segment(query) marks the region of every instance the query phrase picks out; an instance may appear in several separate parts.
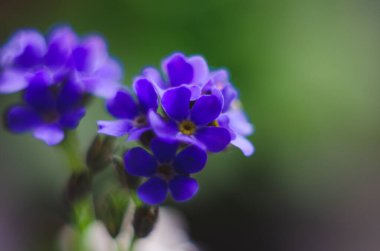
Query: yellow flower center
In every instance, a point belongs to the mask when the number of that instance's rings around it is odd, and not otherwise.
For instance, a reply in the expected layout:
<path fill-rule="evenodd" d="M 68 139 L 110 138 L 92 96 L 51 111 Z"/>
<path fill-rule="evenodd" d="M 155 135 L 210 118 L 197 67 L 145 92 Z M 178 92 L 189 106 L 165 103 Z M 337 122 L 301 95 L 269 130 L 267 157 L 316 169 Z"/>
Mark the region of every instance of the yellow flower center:
<path fill-rule="evenodd" d="M 180 132 L 186 135 L 193 135 L 195 132 L 196 128 L 195 124 L 191 121 L 187 120 L 180 122 L 179 128 Z"/>
<path fill-rule="evenodd" d="M 219 122 L 216 120 L 215 120 L 211 122 L 207 125 L 210 126 L 219 127 Z"/>

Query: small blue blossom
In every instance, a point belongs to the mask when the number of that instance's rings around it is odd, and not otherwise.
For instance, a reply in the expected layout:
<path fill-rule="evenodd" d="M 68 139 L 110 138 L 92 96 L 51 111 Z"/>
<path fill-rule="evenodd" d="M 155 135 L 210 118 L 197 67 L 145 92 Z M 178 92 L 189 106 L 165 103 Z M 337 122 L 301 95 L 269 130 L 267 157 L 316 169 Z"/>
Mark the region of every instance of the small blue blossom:
<path fill-rule="evenodd" d="M 0 93 L 12 93 L 25 89 L 29 83 L 30 77 L 41 70 L 46 71 L 51 77 L 48 85 L 61 84 L 69 80 L 81 86 L 84 91 L 102 97 L 112 97 L 120 86 L 120 81 L 122 77 L 122 71 L 118 63 L 108 55 L 106 44 L 100 36 L 94 35 L 81 39 L 68 27 L 58 27 L 52 31 L 46 39 L 39 33 L 33 30 L 22 30 L 16 33 L 0 51 Z"/>
<path fill-rule="evenodd" d="M 191 99 L 191 91 L 185 86 L 181 86 L 169 89 L 164 93 L 161 101 L 162 107 L 169 120 L 165 120 L 159 115 L 152 111 L 148 114 L 153 129 L 158 136 L 170 140 L 183 142 L 196 145 L 201 148 L 213 152 L 219 152 L 225 149 L 231 140 L 230 132 L 226 129 L 215 125 L 216 119 L 220 116 L 223 106 L 222 99 L 216 95 L 203 95 L 192 104 Z"/>
<path fill-rule="evenodd" d="M 141 200 L 148 204 L 154 205 L 162 203 L 166 198 L 169 190 L 175 201 L 185 201 L 190 199 L 198 192 L 198 184 L 196 180 L 189 175 L 202 171 L 207 161 L 207 155 L 205 151 L 195 146 L 189 146 L 177 153 L 178 147 L 178 143 L 172 142 L 168 142 L 159 138 L 154 138 L 151 143 L 150 148 L 153 154 L 140 147 L 133 148 L 125 153 L 124 158 L 125 169 L 129 174 L 147 178 L 147 180 L 138 188 L 137 193 Z"/>
<path fill-rule="evenodd" d="M 72 129 L 76 128 L 80 120 L 85 114 L 85 110 L 83 102 L 83 95 L 78 86 L 70 82 L 63 85 L 48 86 L 50 80 L 46 72 L 41 71 L 36 73 L 34 77 L 30 79 L 28 87 L 26 88 L 23 96 L 24 102 L 21 104 L 13 106 L 6 112 L 6 123 L 9 130 L 15 133 L 22 133 L 32 131 L 34 136 L 49 145 L 55 145 L 61 142 L 64 137 L 64 130 Z"/>
<path fill-rule="evenodd" d="M 143 78 L 139 78 L 134 81 L 133 89 L 137 97 L 137 102 L 127 90 L 119 90 L 114 97 L 107 101 L 107 108 L 110 114 L 119 119 L 115 121 L 98 121 L 98 132 L 112 136 L 120 137 L 128 134 L 128 140 L 137 140 L 145 132 L 151 129 L 151 127 L 147 116 L 149 110 L 157 111 L 158 105 L 158 97 L 152 83 L 147 79 Z"/>
<path fill-rule="evenodd" d="M 120 81 L 122 77 L 122 72 L 118 63 L 113 59 L 109 57 L 105 42 L 101 37 L 94 35 L 81 39 L 68 27 L 58 27 L 46 38 L 35 30 L 22 30 L 16 33 L 0 51 L 0 93 L 6 94 L 23 91 L 23 99 L 19 104 L 10 108 L 5 115 L 7 127 L 11 132 L 20 133 L 32 131 L 34 136 L 50 145 L 56 145 L 64 139 L 65 130 L 70 130 L 77 127 L 81 119 L 85 114 L 85 101 L 88 96 L 94 95 L 102 97 L 112 97 L 120 87 Z"/>
<path fill-rule="evenodd" d="M 252 144 L 246 137 L 253 133 L 253 125 L 248 121 L 247 117 L 242 108 L 241 102 L 238 98 L 238 92 L 230 82 L 228 72 L 225 70 L 218 70 L 210 73 L 210 79 L 208 83 L 203 87 L 202 92 L 205 93 L 221 93 L 224 101 L 221 115 L 217 118 L 218 125 L 225 128 L 229 130 L 231 134 L 231 144 L 239 148 L 244 154 L 244 155 L 249 156 L 253 154 L 254 148 Z"/>

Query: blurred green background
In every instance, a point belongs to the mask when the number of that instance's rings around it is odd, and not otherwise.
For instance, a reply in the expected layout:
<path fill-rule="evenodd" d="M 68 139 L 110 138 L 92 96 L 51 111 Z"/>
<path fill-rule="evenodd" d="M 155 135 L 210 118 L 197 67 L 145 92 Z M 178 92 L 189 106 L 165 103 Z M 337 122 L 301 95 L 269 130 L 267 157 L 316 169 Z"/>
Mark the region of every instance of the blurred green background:
<path fill-rule="evenodd" d="M 46 33 L 54 24 L 69 24 L 81 35 L 94 32 L 106 37 L 111 55 L 116 55 L 125 67 L 125 84 L 130 85 L 133 77 L 146 65 L 159 66 L 161 59 L 174 51 L 204 55 L 212 67 L 228 67 L 233 82 L 238 88 L 245 109 L 256 130 L 251 139 L 257 150 L 251 158 L 245 158 L 238 150 L 232 149 L 223 154 L 212 156 L 206 170 L 198 175 L 202 188 L 196 198 L 188 203 L 171 205 L 184 212 L 188 220 L 191 237 L 205 250 L 377 250 L 380 246 L 380 218 L 377 213 L 380 208 L 380 176 L 379 172 L 380 148 L 380 107 L 379 2 L 371 0 L 349 0 L 315 1 L 287 0 L 281 1 L 235 0 L 152 1 L 144 0 L 34 0 L 0 0 L 0 43 L 4 43 L 15 30 L 31 27 Z M 64 155 L 56 149 L 49 148 L 29 135 L 12 135 L 0 129 L 0 221 L 6 230 L 0 230 L 0 243 L 14 250 L 52 250 L 53 238 L 59 220 L 54 211 L 68 175 Z M 93 104 L 79 128 L 83 153 L 96 133 L 96 119 L 109 119 L 100 101 Z M 1 111 L 18 99 L 18 95 L 0 97 Z"/>

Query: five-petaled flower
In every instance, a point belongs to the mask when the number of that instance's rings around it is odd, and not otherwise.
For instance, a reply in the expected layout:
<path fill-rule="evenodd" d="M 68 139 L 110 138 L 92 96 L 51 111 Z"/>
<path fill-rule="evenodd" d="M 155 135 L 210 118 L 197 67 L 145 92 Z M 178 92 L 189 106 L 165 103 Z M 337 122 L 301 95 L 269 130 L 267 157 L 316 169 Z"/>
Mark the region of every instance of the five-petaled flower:
<path fill-rule="evenodd" d="M 69 82 L 64 85 L 58 85 L 50 86 L 46 83 L 49 82 L 48 76 L 43 72 L 38 72 L 29 82 L 29 84 L 25 91 L 23 96 L 24 102 L 18 105 L 13 106 L 6 112 L 6 123 L 9 130 L 16 133 L 21 133 L 29 131 L 33 131 L 33 136 L 43 141 L 49 145 L 56 145 L 64 139 L 64 129 L 74 129 L 85 114 L 85 109 L 83 105 L 83 96 L 78 86 Z"/>
<path fill-rule="evenodd" d="M 125 153 L 124 158 L 125 168 L 128 173 L 135 176 L 140 176 L 148 178 L 137 190 L 138 195 L 145 203 L 154 205 L 162 203 L 166 198 L 169 190 L 175 201 L 185 201 L 190 199 L 198 192 L 198 184 L 196 180 L 189 175 L 202 171 L 207 161 L 207 153 L 196 146 L 189 146 L 177 153 L 180 144 L 173 142 L 168 142 L 159 138 L 154 138 L 151 143 L 150 148 L 153 154 L 151 154 L 141 147 L 136 147 L 131 149 Z"/>
<path fill-rule="evenodd" d="M 162 100 L 162 107 L 169 119 L 167 122 L 160 116 L 152 111 L 149 114 L 150 121 L 153 129 L 159 137 L 169 140 L 175 140 L 198 146 L 211 152 L 219 152 L 225 149 L 230 142 L 231 138 L 229 131 L 225 128 L 218 126 L 216 119 L 220 116 L 223 104 L 221 99 L 216 95 L 203 95 L 193 103 L 191 100 L 191 92 L 185 85 L 167 90 L 163 95 Z"/>
<path fill-rule="evenodd" d="M 112 121 L 98 121 L 99 133 L 105 134 L 118 137 L 128 134 L 128 140 L 137 140 L 145 132 L 151 129 L 147 115 L 149 110 L 156 111 L 158 107 L 158 97 L 152 83 L 147 79 L 139 78 L 134 81 L 133 88 L 138 100 L 136 102 L 131 94 L 125 90 L 119 90 L 114 97 L 107 101 L 107 108 L 110 113 L 120 120 Z"/>

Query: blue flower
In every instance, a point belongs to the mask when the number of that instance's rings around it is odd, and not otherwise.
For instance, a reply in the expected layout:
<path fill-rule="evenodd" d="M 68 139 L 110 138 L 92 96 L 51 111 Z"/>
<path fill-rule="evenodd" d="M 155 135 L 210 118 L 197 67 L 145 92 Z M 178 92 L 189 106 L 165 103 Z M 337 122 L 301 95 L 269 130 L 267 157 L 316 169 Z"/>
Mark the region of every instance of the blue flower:
<path fill-rule="evenodd" d="M 218 70 L 210 73 L 210 80 L 203 88 L 202 93 L 221 93 L 224 101 L 221 115 L 217 119 L 219 126 L 223 127 L 229 130 L 231 135 L 231 144 L 239 148 L 244 154 L 244 155 L 249 156 L 253 154 L 254 148 L 252 144 L 246 137 L 253 133 L 253 125 L 248 121 L 247 117 L 242 108 L 240 100 L 238 98 L 238 92 L 230 82 L 227 70 Z"/>
<path fill-rule="evenodd" d="M 198 192 L 198 184 L 196 180 L 189 175 L 202 171 L 207 161 L 207 155 L 205 151 L 195 146 L 189 146 L 177 153 L 178 147 L 178 143 L 171 143 L 159 138 L 152 139 L 150 147 L 153 155 L 140 147 L 133 148 L 125 153 L 124 157 L 125 169 L 130 174 L 136 176 L 146 177 L 147 181 L 138 188 L 137 193 L 141 200 L 148 204 L 155 205 L 164 202 L 167 196 L 169 190 L 175 201 L 185 201 L 190 199 Z"/>
<path fill-rule="evenodd" d="M 34 136 L 49 145 L 55 145 L 61 142 L 64 138 L 64 130 L 76 128 L 80 120 L 85 114 L 85 109 L 83 105 L 83 95 L 78 86 L 70 82 L 63 85 L 59 85 L 49 86 L 50 76 L 44 71 L 37 72 L 30 80 L 27 88 L 26 88 L 23 96 L 24 102 L 21 104 L 13 106 L 6 112 L 6 125 L 11 132 L 18 133 L 22 133 L 32 131 Z"/>
<path fill-rule="evenodd" d="M 138 140 L 142 133 L 143 133 L 151 129 L 151 127 L 147 115 L 149 110 L 156 111 L 158 107 L 158 97 L 152 83 L 147 79 L 139 78 L 134 81 L 133 88 L 137 98 L 137 102 L 128 91 L 123 90 L 119 90 L 114 97 L 107 101 L 107 108 L 110 113 L 120 120 L 112 121 L 98 121 L 98 132 L 112 136 L 120 137 L 128 134 L 128 140 Z"/>
<path fill-rule="evenodd" d="M 23 91 L 23 101 L 10 108 L 5 115 L 7 126 L 11 132 L 20 133 L 32 131 L 35 137 L 42 140 L 49 145 L 56 145 L 64 139 L 65 130 L 70 130 L 77 127 L 81 119 L 85 114 L 85 101 L 88 96 L 95 95 L 102 97 L 112 97 L 120 87 L 122 72 L 119 64 L 108 55 L 106 45 L 102 38 L 94 35 L 81 39 L 68 27 L 60 27 L 53 30 L 46 39 L 39 32 L 32 30 L 23 30 L 16 33 L 0 51 L 0 93 L 11 93 Z"/>
<path fill-rule="evenodd" d="M 31 76 L 42 70 L 45 71 L 51 76 L 49 85 L 60 84 L 70 81 L 74 82 L 81 87 L 83 91 L 95 95 L 102 97 L 112 97 L 120 86 L 120 81 L 122 77 L 122 71 L 118 63 L 108 55 L 106 44 L 102 38 L 96 35 L 89 36 L 83 39 L 79 39 L 73 31 L 68 27 L 60 27 L 53 30 L 47 38 L 36 31 L 32 30 L 22 30 L 16 33 L 0 51 L 0 93 L 12 93 L 23 90 L 28 87 Z"/>
<path fill-rule="evenodd" d="M 161 101 L 162 107 L 169 120 L 164 120 L 161 116 L 150 110 L 149 117 L 153 129 L 158 136 L 168 140 L 179 141 L 196 145 L 201 148 L 213 152 L 219 152 L 225 149 L 231 140 L 230 132 L 226 129 L 218 126 L 216 119 L 220 116 L 223 105 L 223 99 L 217 95 L 203 95 L 193 102 L 191 99 L 191 91 L 186 86 L 182 86 L 169 89 L 164 93 Z"/>

